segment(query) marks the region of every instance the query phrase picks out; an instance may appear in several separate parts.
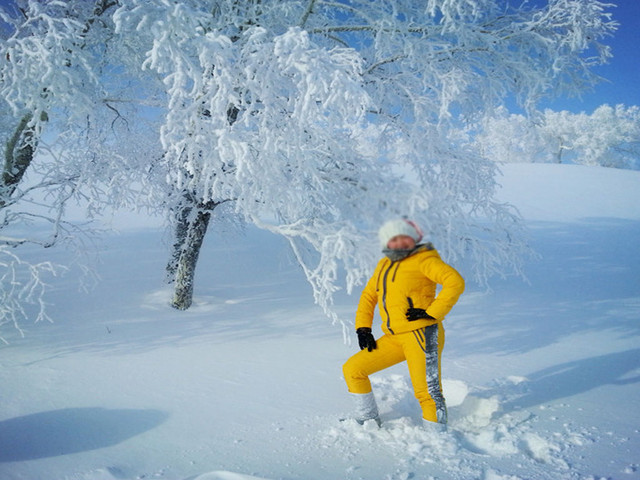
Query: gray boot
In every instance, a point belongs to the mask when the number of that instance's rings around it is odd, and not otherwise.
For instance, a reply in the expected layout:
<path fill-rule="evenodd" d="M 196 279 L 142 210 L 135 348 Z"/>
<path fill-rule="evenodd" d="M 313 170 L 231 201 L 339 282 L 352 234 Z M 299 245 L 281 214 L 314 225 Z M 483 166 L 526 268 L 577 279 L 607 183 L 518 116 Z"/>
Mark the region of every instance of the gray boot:
<path fill-rule="evenodd" d="M 373 392 L 363 394 L 357 394 L 353 393 L 351 394 L 354 401 L 355 408 L 354 419 L 361 425 L 370 420 L 374 420 L 380 426 L 381 423 L 379 417 L 378 409 Z"/>
<path fill-rule="evenodd" d="M 436 432 L 443 433 L 448 431 L 447 423 L 435 422 L 430 421 L 423 418 L 422 420 L 425 430 Z"/>

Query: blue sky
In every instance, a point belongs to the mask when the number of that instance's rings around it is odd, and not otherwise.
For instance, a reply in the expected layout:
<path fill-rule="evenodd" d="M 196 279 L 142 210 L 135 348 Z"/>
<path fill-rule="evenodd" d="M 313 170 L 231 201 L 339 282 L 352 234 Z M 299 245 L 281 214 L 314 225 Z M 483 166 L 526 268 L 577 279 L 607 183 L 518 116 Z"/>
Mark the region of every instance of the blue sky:
<path fill-rule="evenodd" d="M 575 113 L 583 111 L 590 113 L 600 105 L 605 104 L 613 105 L 622 104 L 628 106 L 635 105 L 640 106 L 640 0 L 611 0 L 617 7 L 607 10 L 613 13 L 613 18 L 620 24 L 614 36 L 606 39 L 605 43 L 612 47 L 613 57 L 608 64 L 594 69 L 595 73 L 608 80 L 595 86 L 591 92 L 585 92 L 581 98 L 561 98 L 551 102 L 545 102 L 544 106 L 556 110 L 568 110 Z"/>

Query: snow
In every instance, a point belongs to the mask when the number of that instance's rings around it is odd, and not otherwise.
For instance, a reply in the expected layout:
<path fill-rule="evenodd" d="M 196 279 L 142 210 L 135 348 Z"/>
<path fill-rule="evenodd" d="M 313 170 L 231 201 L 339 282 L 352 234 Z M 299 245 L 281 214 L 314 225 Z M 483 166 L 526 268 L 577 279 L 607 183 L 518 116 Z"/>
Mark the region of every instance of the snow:
<path fill-rule="evenodd" d="M 0 347 L 0 479 L 12 480 L 118 480 L 149 479 L 188 480 L 362 479 L 373 480 L 443 479 L 514 480 L 545 479 L 640 479 L 640 347 L 640 249 L 640 172 L 562 165 L 505 164 L 499 198 L 517 205 L 529 226 L 530 242 L 540 256 L 527 264 L 527 282 L 516 278 L 494 279 L 490 291 L 471 284 L 446 320 L 447 340 L 443 358 L 444 387 L 451 422 L 446 433 L 423 427 L 404 364 L 377 374 L 372 380 L 382 415 L 382 427 L 345 420 L 352 406 L 340 373 L 342 364 L 357 347 L 344 344 L 341 326 L 332 324 L 312 302 L 311 289 L 280 237 L 251 228 L 241 237 L 212 230 L 201 253 L 193 308 L 183 313 L 168 307 L 170 291 L 161 284 L 168 240 L 162 228 L 132 223 L 104 239 L 101 249 L 100 284 L 90 293 L 79 292 L 73 274 L 52 281 L 50 313 L 56 322 L 25 325 L 26 338 L 4 332 L 11 344 Z M 358 294 L 337 296 L 336 308 L 344 317 L 353 317 Z M 60 250 L 45 252 L 61 263 L 74 254 Z M 456 265 L 464 275 L 469 265 Z"/>

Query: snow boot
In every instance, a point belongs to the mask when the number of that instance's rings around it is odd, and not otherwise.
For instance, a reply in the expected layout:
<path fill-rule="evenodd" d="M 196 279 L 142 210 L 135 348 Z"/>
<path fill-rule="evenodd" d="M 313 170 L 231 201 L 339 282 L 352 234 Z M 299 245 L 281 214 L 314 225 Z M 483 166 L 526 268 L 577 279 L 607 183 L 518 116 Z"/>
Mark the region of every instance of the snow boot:
<path fill-rule="evenodd" d="M 447 431 L 448 415 L 446 406 L 440 407 L 442 408 L 437 408 L 436 413 L 437 421 L 430 421 L 423 417 L 423 425 L 426 429 L 430 431 L 439 432 L 443 433 Z"/>
<path fill-rule="evenodd" d="M 362 425 L 369 420 L 374 420 L 379 427 L 381 423 L 379 416 L 378 409 L 373 392 L 363 394 L 357 394 L 353 393 L 351 394 L 354 400 L 355 411 L 354 414 L 354 418 L 356 422 Z"/>

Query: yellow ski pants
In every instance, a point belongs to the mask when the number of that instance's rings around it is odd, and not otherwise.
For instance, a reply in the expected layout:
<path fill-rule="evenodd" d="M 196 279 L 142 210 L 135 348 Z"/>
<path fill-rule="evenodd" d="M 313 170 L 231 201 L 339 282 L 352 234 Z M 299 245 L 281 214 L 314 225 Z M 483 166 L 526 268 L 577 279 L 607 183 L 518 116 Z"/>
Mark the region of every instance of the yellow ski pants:
<path fill-rule="evenodd" d="M 440 362 L 442 350 L 444 346 L 444 329 L 441 324 L 435 324 L 427 327 L 401 334 L 391 335 L 386 334 L 377 340 L 377 348 L 370 352 L 366 349 L 360 351 L 348 359 L 343 368 L 343 373 L 349 392 L 359 394 L 365 394 L 372 391 L 369 375 L 406 360 L 415 396 L 421 406 L 423 418 L 433 422 L 446 423 L 447 419 L 446 406 L 441 384 L 441 367 Z"/>

